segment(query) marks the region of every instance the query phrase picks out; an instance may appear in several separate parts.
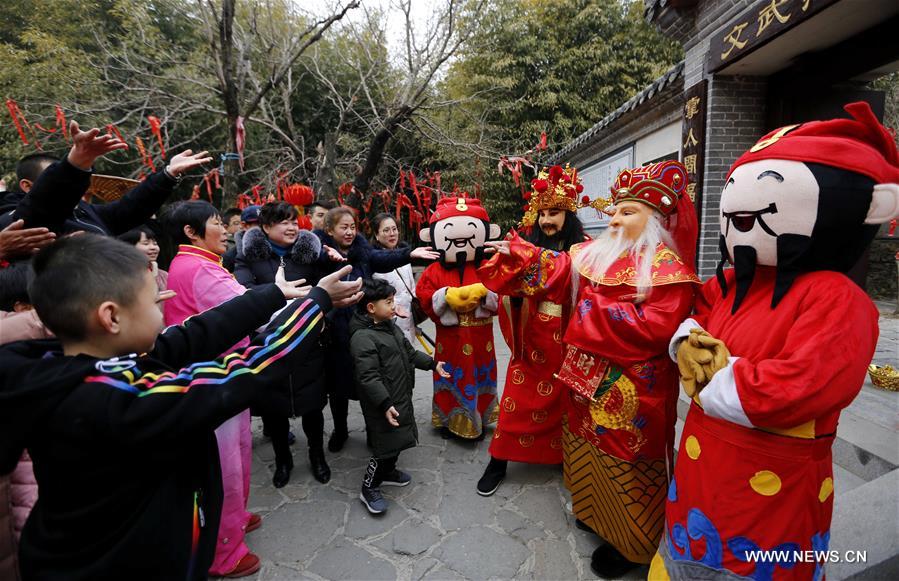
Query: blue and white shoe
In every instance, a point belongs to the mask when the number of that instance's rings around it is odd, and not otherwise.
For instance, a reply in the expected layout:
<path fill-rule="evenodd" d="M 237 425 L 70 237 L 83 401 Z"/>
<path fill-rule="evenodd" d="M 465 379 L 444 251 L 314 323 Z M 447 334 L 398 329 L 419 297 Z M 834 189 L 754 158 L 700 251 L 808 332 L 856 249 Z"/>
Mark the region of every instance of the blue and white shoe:
<path fill-rule="evenodd" d="M 385 513 L 389 505 L 387 501 L 383 496 L 379 488 L 369 488 L 363 487 L 359 497 L 368 510 L 372 514 L 380 514 Z"/>
<path fill-rule="evenodd" d="M 409 485 L 412 479 L 410 475 L 397 469 L 395 469 L 384 478 L 381 482 L 382 485 L 402 487 Z"/>

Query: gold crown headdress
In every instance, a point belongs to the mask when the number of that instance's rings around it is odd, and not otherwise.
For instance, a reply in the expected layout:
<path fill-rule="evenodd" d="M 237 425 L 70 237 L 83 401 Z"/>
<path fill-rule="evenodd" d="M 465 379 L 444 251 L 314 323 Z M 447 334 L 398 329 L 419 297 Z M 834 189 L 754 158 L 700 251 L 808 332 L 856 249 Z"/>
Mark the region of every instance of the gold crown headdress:
<path fill-rule="evenodd" d="M 546 209 L 558 209 L 574 212 L 581 208 L 592 207 L 600 211 L 609 204 L 608 199 L 600 198 L 591 201 L 586 194 L 580 201 L 578 197 L 584 190 L 576 169 L 566 164 L 564 170 L 559 164 L 540 171 L 537 177 L 531 181 L 531 191 L 525 193 L 524 197 L 528 202 L 521 224 L 528 227 L 536 223 L 539 211 Z"/>

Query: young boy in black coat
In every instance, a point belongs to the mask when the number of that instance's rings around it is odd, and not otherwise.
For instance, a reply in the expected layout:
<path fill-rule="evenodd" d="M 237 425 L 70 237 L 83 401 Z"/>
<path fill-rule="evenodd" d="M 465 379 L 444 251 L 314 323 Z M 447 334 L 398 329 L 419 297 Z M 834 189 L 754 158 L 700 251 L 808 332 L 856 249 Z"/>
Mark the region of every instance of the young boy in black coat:
<path fill-rule="evenodd" d="M 405 486 L 411 482 L 411 476 L 395 468 L 398 456 L 402 450 L 418 445 L 418 435 L 412 399 L 415 378 L 413 369 L 436 370 L 442 377 L 449 377 L 442 362 L 435 362 L 430 356 L 413 348 L 404 334 L 395 324 L 394 287 L 384 280 L 365 280 L 363 287 L 364 296 L 351 322 L 350 350 L 355 362 L 355 372 L 360 394 L 360 401 L 373 452 L 364 477 L 360 499 L 372 515 L 386 512 L 388 504 L 380 492 L 380 485 Z"/>
<path fill-rule="evenodd" d="M 242 295 L 160 334 L 163 318 L 156 304 L 162 298 L 142 252 L 118 240 L 85 234 L 64 239 L 41 251 L 33 260 L 34 277 L 28 293 L 42 321 L 59 340 L 11 343 L 0 350 L 0 475 L 11 471 L 26 446 L 32 457 L 40 495 L 21 536 L 20 561 L 24 579 L 205 579 L 213 557 L 222 502 L 222 486 L 214 428 L 267 393 L 267 386 L 281 381 L 289 366 L 320 333 L 324 314 L 333 307 L 358 301 L 360 282 L 339 282 L 346 271 L 322 279 L 315 289 L 284 281 Z M 285 298 L 299 298 L 282 311 L 254 344 L 223 359 L 217 357 L 284 307 Z"/>

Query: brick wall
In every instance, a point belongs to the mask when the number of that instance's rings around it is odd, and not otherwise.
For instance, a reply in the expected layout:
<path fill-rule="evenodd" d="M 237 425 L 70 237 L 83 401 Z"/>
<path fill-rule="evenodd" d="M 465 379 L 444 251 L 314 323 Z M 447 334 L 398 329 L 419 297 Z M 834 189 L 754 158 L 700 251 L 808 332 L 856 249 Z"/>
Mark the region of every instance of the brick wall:
<path fill-rule="evenodd" d="M 705 78 L 709 81 L 706 139 L 704 187 L 698 267 L 700 276 L 705 278 L 713 275 L 720 256 L 718 248 L 720 195 L 728 169 L 735 159 L 756 142 L 765 131 L 766 105 L 766 82 L 764 78 L 708 75 L 706 68 L 711 37 L 728 24 L 731 19 L 758 0 L 701 0 L 695 8 L 670 15 L 671 8 L 658 9 L 660 3 L 655 0 L 646 0 L 647 16 L 665 34 L 682 43 L 685 50 L 684 88 L 690 87 Z"/>
<path fill-rule="evenodd" d="M 719 235 L 719 203 L 727 172 L 734 161 L 757 141 L 764 132 L 766 89 L 766 79 L 755 77 L 727 77 L 717 76 L 710 78 L 706 140 L 704 189 L 698 266 L 700 276 L 707 277 L 712 275 L 719 259 L 718 241 Z"/>

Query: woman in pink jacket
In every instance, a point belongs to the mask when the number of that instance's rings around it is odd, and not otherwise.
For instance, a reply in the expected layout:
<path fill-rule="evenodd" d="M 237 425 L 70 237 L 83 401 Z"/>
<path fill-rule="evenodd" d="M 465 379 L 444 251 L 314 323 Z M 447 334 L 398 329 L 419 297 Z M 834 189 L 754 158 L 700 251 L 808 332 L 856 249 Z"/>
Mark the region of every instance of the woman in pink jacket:
<path fill-rule="evenodd" d="M 180 324 L 189 317 L 205 311 L 247 291 L 221 264 L 221 257 L 226 251 L 227 233 L 218 211 L 209 203 L 201 201 L 186 201 L 174 207 L 167 218 L 167 224 L 175 241 L 179 243 L 178 252 L 171 263 L 168 275 L 168 290 L 175 291 L 176 296 L 165 302 L 164 315 L 166 325 Z M 220 425 L 216 432 L 221 463 L 224 498 L 215 557 L 209 575 L 231 578 L 250 575 L 261 567 L 258 557 L 250 552 L 244 540 L 245 533 L 257 529 L 261 524 L 260 517 L 246 510 L 249 491 L 252 455 L 249 409 Z M 247 345 L 249 339 L 243 339 L 235 348 Z"/>

